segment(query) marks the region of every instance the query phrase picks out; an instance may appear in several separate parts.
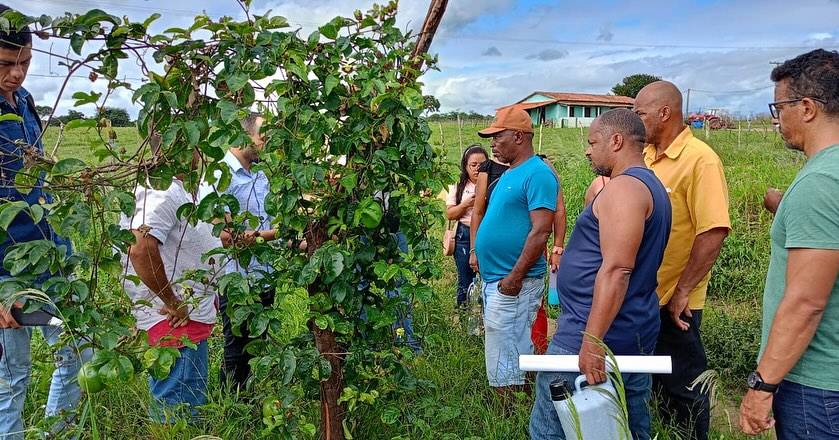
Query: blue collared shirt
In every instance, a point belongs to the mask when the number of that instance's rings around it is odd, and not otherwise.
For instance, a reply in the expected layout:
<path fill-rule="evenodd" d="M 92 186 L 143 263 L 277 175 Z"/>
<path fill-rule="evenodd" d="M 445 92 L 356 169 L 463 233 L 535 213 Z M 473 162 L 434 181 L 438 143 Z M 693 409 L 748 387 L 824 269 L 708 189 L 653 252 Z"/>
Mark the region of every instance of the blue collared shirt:
<path fill-rule="evenodd" d="M 238 200 L 240 212 L 249 212 L 258 218 L 261 223 L 254 229 L 259 231 L 272 229 L 273 217 L 268 214 L 265 209 L 265 200 L 269 192 L 269 180 L 263 171 L 252 172 L 246 169 L 232 152 L 228 151 L 222 160 L 230 169 L 232 175 L 230 186 L 222 193 L 232 195 Z M 259 264 L 254 257 L 248 267 L 241 267 L 237 261 L 231 261 L 228 265 L 228 270 L 236 270 L 244 275 L 251 274 L 258 274 L 257 270 L 269 272 L 272 270 L 270 264 Z M 202 198 L 213 189 L 206 186 L 202 186 L 200 197 Z M 246 229 L 252 229 L 249 225 Z"/>
<path fill-rule="evenodd" d="M 34 188 L 27 194 L 23 194 L 15 188 L 15 177 L 23 167 L 24 150 L 29 146 L 34 146 L 40 154 L 44 152 L 40 138 L 41 132 L 38 115 L 26 100 L 30 93 L 22 87 L 14 92 L 15 107 L 4 97 L 0 96 L 0 114 L 15 114 L 23 118 L 22 122 L 9 120 L 0 122 L 0 202 L 26 201 L 30 205 L 41 203 L 52 203 L 52 196 L 43 190 L 43 176 L 38 179 Z M 56 235 L 46 220 L 46 216 L 36 225 L 28 213 L 19 213 L 10 225 L 6 235 L 0 244 L 0 258 L 4 258 L 8 247 L 16 243 L 45 239 L 54 240 L 56 244 L 68 246 L 68 255 L 70 250 L 68 241 Z M 0 264 L 0 277 L 10 275 Z"/>

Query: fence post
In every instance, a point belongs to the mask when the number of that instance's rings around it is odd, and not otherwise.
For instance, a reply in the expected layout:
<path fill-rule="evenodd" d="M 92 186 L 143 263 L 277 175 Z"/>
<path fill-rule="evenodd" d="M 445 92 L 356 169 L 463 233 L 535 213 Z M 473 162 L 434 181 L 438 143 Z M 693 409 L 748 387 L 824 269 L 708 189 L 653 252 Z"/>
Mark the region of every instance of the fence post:
<path fill-rule="evenodd" d="M 544 124 L 540 123 L 539 128 L 539 134 L 538 149 L 538 153 L 542 154 L 542 133 L 543 125 Z"/>
<path fill-rule="evenodd" d="M 462 121 L 460 115 L 458 111 L 457 118 L 458 131 L 459 143 L 460 157 L 462 157 L 463 153 L 463 149 L 462 128 Z"/>

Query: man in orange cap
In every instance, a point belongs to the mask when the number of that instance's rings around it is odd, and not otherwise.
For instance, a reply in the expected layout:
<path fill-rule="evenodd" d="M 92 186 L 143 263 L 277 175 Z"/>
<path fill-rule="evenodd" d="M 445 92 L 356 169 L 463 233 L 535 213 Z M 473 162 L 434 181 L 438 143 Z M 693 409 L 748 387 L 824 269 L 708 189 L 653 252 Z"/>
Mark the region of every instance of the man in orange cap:
<path fill-rule="evenodd" d="M 530 117 L 526 111 L 514 106 L 500 110 L 491 126 L 479 132 L 480 137 L 491 138 L 492 152 L 499 161 L 510 164 L 510 168 L 499 178 L 475 240 L 475 250 L 484 284 L 485 358 L 489 382 L 502 396 L 512 391 L 525 389 L 525 374 L 519 369 L 518 358 L 519 354 L 532 354 L 534 348 L 530 336 L 533 320 L 542 298 L 546 268 L 544 252 L 548 238 L 551 233 L 559 185 L 555 174 L 534 152 L 532 144 L 533 131 Z"/>

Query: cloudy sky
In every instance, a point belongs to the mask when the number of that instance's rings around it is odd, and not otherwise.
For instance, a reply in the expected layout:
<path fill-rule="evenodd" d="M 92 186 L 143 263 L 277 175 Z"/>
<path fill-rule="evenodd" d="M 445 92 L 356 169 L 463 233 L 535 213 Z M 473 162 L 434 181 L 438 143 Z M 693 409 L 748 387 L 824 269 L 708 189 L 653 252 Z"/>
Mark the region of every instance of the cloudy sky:
<path fill-rule="evenodd" d="M 701 108 L 721 108 L 744 115 L 766 112 L 766 103 L 771 101 L 772 91 L 768 76 L 773 64 L 816 47 L 839 49 L 839 0 L 804 0 L 797 2 L 774 0 L 567 0 L 451 0 L 431 52 L 439 54 L 441 71 L 424 75 L 425 93 L 434 95 L 441 101 L 442 111 L 461 110 L 491 114 L 497 107 L 521 100 L 534 90 L 606 93 L 627 74 L 650 73 L 675 82 L 684 92 L 691 88 L 690 105 L 692 112 Z M 96 7 L 116 15 L 140 20 L 154 12 L 164 15 L 151 30 L 158 32 L 172 26 L 187 27 L 201 10 L 212 16 L 242 16 L 235 0 L 181 0 L 170 2 L 155 0 L 4 0 L 11 6 L 31 15 L 79 12 Z M 355 9 L 368 9 L 373 0 L 253 0 L 253 9 L 259 14 L 271 8 L 273 14 L 286 16 L 293 25 L 301 27 L 304 35 L 336 15 L 351 15 Z M 43 104 L 52 105 L 63 80 L 52 76 L 66 72 L 56 58 L 37 53 L 26 85 Z M 400 27 L 419 28 L 428 9 L 428 0 L 400 0 Z M 60 40 L 36 41 L 36 47 L 63 54 L 67 53 L 67 43 Z M 90 90 L 90 82 L 83 78 L 73 78 L 67 90 Z M 130 97 L 119 95 L 110 103 L 130 109 Z M 71 99 L 62 99 L 57 114 L 64 114 L 72 105 Z M 122 72 L 129 77 L 140 75 L 130 68 Z"/>

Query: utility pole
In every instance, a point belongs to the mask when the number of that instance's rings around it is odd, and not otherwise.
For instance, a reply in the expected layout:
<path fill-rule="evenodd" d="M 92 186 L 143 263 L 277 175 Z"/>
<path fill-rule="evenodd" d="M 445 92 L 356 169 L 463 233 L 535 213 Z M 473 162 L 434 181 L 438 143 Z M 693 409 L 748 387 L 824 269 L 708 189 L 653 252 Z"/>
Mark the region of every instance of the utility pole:
<path fill-rule="evenodd" d="M 687 117 L 689 117 L 690 113 L 689 108 L 690 99 L 690 95 L 691 89 L 689 88 L 687 89 L 686 98 L 685 112 L 684 116 Z"/>

